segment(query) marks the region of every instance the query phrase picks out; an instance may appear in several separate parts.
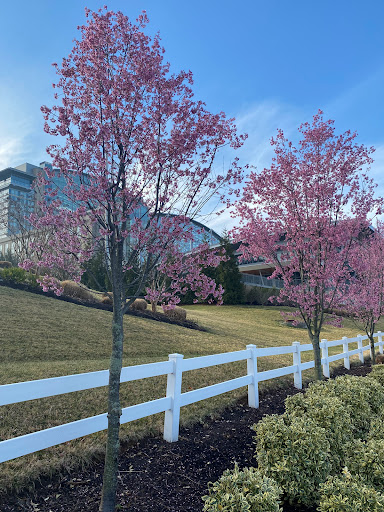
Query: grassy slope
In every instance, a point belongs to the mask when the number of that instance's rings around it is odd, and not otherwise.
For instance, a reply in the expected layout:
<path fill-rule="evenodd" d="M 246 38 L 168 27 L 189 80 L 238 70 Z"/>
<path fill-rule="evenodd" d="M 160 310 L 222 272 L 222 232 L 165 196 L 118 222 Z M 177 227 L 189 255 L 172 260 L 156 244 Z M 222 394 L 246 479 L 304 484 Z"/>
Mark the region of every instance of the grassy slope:
<path fill-rule="evenodd" d="M 1 347 L 0 384 L 106 369 L 108 365 L 111 342 L 111 313 L 83 307 L 46 297 L 7 288 L 0 287 L 0 339 Z M 249 342 L 261 347 L 291 344 L 293 340 L 308 343 L 307 331 L 283 325 L 278 308 L 266 307 L 238 307 L 192 306 L 187 308 L 189 318 L 197 319 L 209 332 L 203 332 L 133 317 L 125 317 L 125 329 L 124 366 L 166 360 L 169 353 L 179 352 L 189 357 L 244 349 Z M 0 439 L 5 439 L 105 412 L 106 408 L 106 389 L 96 389 L 1 407 Z M 103 453 L 104 432 L 2 464 L 0 468 L 0 490 L 14 486 L 20 486 L 42 474 L 87 462 L 94 455 Z M 245 361 L 187 373 L 183 379 L 183 391 L 193 389 L 243 375 L 246 367 Z M 165 396 L 166 376 L 122 384 L 122 407 Z M 182 422 L 201 420 L 245 393 L 243 389 L 186 407 L 182 412 Z M 162 430 L 163 413 L 122 426 L 122 438 L 135 439 L 148 433 L 158 433 Z M 356 335 L 356 326 L 346 321 L 343 330 L 326 325 L 322 337 L 333 339 Z M 260 370 L 292 364 L 292 358 L 288 355 L 261 359 L 259 366 Z M 312 359 L 309 352 L 305 359 Z M 311 370 L 306 374 L 311 377 Z"/>

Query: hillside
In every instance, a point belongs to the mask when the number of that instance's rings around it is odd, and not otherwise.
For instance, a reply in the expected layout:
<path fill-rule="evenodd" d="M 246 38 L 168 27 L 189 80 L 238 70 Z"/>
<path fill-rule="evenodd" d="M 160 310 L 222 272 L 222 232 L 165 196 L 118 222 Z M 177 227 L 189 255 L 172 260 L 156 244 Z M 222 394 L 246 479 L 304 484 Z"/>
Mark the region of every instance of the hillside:
<path fill-rule="evenodd" d="M 0 384 L 99 370 L 108 368 L 111 342 L 112 313 L 67 303 L 50 298 L 0 286 L 0 333 L 1 351 Z M 204 332 L 130 316 L 125 318 L 124 366 L 167 360 L 168 354 L 177 352 L 189 357 L 243 349 L 249 342 L 261 346 L 287 345 L 295 341 L 308 342 L 306 330 L 284 326 L 277 307 L 217 306 L 187 306 L 188 318 L 195 319 L 208 330 Z M 5 439 L 105 412 L 106 408 L 106 389 L 97 389 L 1 407 L 0 439 Z M 99 433 L 3 464 L 0 491 L 15 485 L 20 486 L 42 474 L 87 462 L 103 451 L 104 433 Z M 244 361 L 186 373 L 183 379 L 183 390 L 193 389 L 243 375 L 246 367 Z M 123 407 L 165 396 L 166 376 L 121 385 Z M 181 423 L 201 420 L 226 406 L 245 393 L 243 389 L 186 407 L 182 410 Z M 163 413 L 122 426 L 122 437 L 130 441 L 149 433 L 158 433 L 162 430 Z M 357 328 L 348 320 L 343 329 L 326 326 L 322 337 L 335 339 L 356 334 Z M 259 366 L 260 370 L 291 364 L 290 355 L 261 359 Z"/>

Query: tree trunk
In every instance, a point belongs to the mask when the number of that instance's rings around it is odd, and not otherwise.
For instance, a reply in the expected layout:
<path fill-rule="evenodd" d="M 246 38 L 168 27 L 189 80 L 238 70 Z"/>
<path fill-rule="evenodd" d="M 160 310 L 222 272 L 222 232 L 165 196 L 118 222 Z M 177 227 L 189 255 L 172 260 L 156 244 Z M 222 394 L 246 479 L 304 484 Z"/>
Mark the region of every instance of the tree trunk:
<path fill-rule="evenodd" d="M 314 356 L 315 368 L 315 376 L 316 380 L 323 380 L 323 375 L 321 361 L 321 356 L 320 345 L 319 334 L 314 335 L 310 333 L 311 340 L 313 347 Z"/>
<path fill-rule="evenodd" d="M 155 301 L 151 301 L 151 308 L 153 313 L 156 313 L 157 311 L 157 305 Z"/>
<path fill-rule="evenodd" d="M 368 336 L 370 341 L 371 359 L 371 364 L 374 365 L 375 363 L 375 350 L 373 334 Z"/>
<path fill-rule="evenodd" d="M 114 512 L 116 505 L 116 498 L 118 467 L 119 446 L 120 448 L 119 435 L 121 410 L 120 399 L 120 377 L 122 365 L 123 343 L 124 338 L 123 325 L 123 313 L 122 292 L 120 275 L 119 268 L 115 266 L 117 262 L 112 260 L 113 312 L 112 335 L 112 351 L 110 363 L 109 385 L 108 396 L 108 426 L 106 450 L 101 501 L 99 509 L 100 512 Z"/>

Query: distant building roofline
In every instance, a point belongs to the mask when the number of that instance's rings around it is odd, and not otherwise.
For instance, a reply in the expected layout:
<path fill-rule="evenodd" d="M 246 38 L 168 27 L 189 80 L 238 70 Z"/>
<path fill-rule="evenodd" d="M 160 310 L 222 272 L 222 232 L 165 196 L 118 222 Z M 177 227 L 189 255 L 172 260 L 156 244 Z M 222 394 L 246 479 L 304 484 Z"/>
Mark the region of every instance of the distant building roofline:
<path fill-rule="evenodd" d="M 0 180 L 2 180 L 6 179 L 12 175 L 17 175 L 24 178 L 29 178 L 32 182 L 35 178 L 35 176 L 19 169 L 11 167 L 8 167 L 0 171 Z"/>

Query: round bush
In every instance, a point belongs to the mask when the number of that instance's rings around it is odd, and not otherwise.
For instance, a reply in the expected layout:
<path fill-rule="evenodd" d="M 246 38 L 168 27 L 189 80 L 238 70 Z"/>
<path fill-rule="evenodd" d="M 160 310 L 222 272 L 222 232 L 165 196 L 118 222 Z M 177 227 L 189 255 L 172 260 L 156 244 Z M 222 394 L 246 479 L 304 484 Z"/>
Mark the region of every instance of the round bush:
<path fill-rule="evenodd" d="M 281 490 L 277 485 L 275 481 L 261 474 L 257 469 L 251 468 L 244 468 L 241 472 L 236 463 L 233 470 L 226 470 L 217 482 L 213 483 L 210 482 L 208 487 L 209 495 L 203 497 L 204 505 L 203 512 L 281 512 L 280 501 Z"/>
<path fill-rule="evenodd" d="M 137 311 L 145 311 L 147 308 L 147 303 L 145 299 L 135 299 L 133 303 L 130 305 L 130 309 Z"/>
<path fill-rule="evenodd" d="M 357 439 L 351 446 L 350 454 L 346 461 L 346 465 L 353 476 L 359 477 L 359 480 L 381 492 L 384 488 L 384 446 L 382 440 L 370 439 L 367 443 Z"/>
<path fill-rule="evenodd" d="M 319 512 L 384 512 L 384 496 L 371 487 L 364 484 L 358 479 L 353 477 L 346 471 L 346 475 L 339 477 L 331 477 L 325 483 L 320 486 L 321 490 L 321 495 L 319 507 Z"/>
<path fill-rule="evenodd" d="M 371 372 L 368 376 L 367 378 L 376 380 L 378 382 L 383 386 L 384 386 L 384 365 L 382 364 L 378 364 L 380 365 L 376 365 L 372 366 Z"/>
<path fill-rule="evenodd" d="M 334 396 L 328 396 L 312 394 L 302 393 L 287 398 L 285 402 L 286 412 L 290 417 L 306 417 L 311 419 L 316 425 L 325 429 L 326 435 L 330 445 L 330 454 L 332 465 L 332 473 L 339 473 L 345 464 L 345 458 L 348 453 L 348 447 L 353 439 L 353 431 L 349 411 L 345 406 L 341 400 Z"/>
<path fill-rule="evenodd" d="M 354 437 L 366 439 L 369 431 L 371 421 L 384 407 L 384 387 L 379 384 L 375 379 L 345 375 L 337 378 L 310 385 L 306 393 L 309 396 L 325 396 L 338 398 L 344 405 L 349 413 L 353 430 Z"/>
<path fill-rule="evenodd" d="M 299 417 L 294 417 L 284 414 L 280 416 L 273 415 L 267 416 L 253 427 L 256 433 L 258 467 L 263 474 L 275 480 L 282 489 L 287 500 L 291 503 L 297 503 L 310 506 L 319 501 L 319 484 L 326 480 L 332 470 L 330 448 L 325 429 L 315 424 L 312 419 L 305 416 Z"/>
<path fill-rule="evenodd" d="M 12 267 L 12 263 L 11 262 L 2 260 L 1 262 L 0 260 L 0 269 L 3 268 L 10 268 Z"/>
<path fill-rule="evenodd" d="M 75 282 L 69 280 L 65 280 L 60 283 L 63 289 L 63 295 L 74 298 L 87 301 L 95 301 L 94 297 L 90 291 L 86 287 L 82 286 Z"/>
<path fill-rule="evenodd" d="M 163 310 L 165 315 L 169 318 L 173 320 L 180 321 L 185 321 L 187 316 L 187 313 L 185 309 L 176 306 L 175 308 L 171 309 L 165 309 Z"/>

